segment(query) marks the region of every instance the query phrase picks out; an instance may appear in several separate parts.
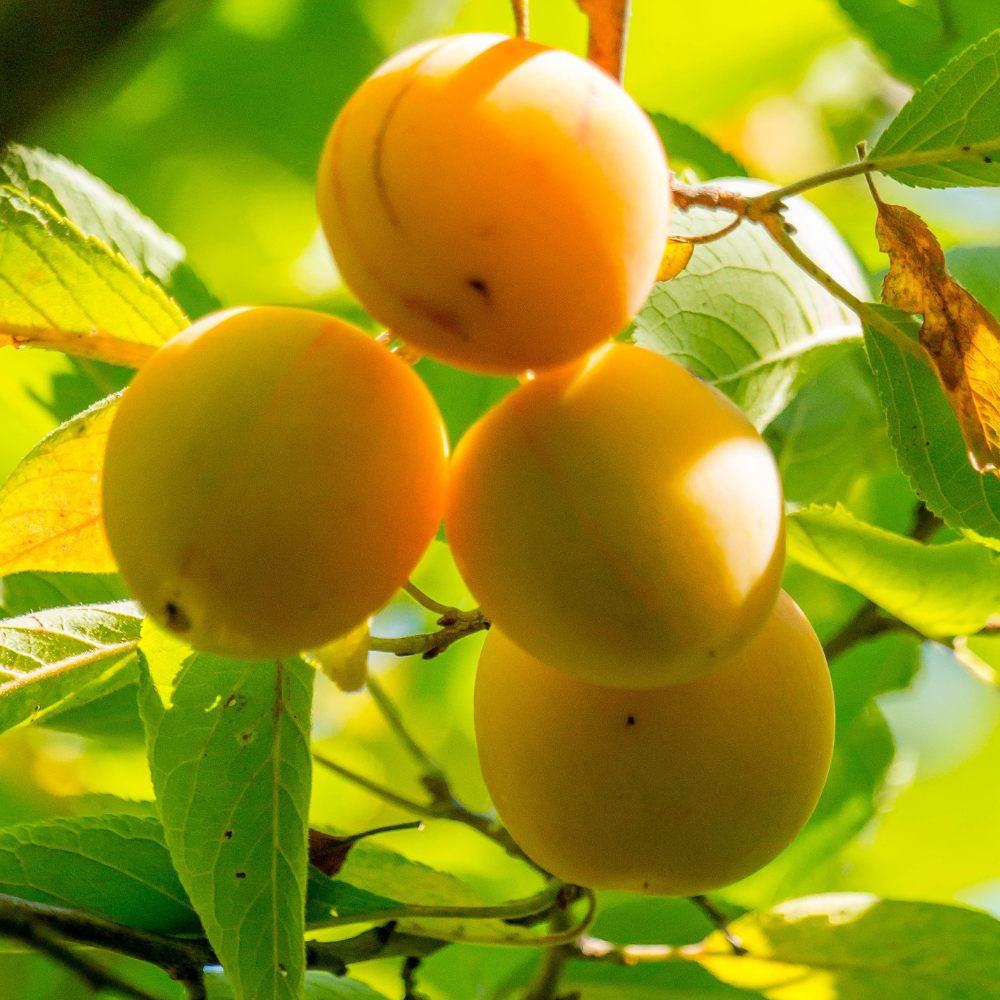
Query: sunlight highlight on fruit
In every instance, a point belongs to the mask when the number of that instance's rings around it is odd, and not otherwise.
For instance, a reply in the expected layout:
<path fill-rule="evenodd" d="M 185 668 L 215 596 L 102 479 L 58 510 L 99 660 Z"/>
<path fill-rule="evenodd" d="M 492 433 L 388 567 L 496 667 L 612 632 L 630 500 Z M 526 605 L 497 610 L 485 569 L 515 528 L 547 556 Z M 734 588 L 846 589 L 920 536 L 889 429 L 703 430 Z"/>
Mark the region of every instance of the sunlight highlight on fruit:
<path fill-rule="evenodd" d="M 752 640 L 774 608 L 783 565 L 784 535 L 781 486 L 770 450 L 739 410 L 721 394 L 672 361 L 638 347 L 611 344 L 583 360 L 523 384 L 484 417 L 464 436 L 453 459 L 446 513 L 447 536 L 464 579 L 489 616 L 514 641 L 549 664 L 592 683 L 635 688 L 660 686 L 703 676 Z"/>

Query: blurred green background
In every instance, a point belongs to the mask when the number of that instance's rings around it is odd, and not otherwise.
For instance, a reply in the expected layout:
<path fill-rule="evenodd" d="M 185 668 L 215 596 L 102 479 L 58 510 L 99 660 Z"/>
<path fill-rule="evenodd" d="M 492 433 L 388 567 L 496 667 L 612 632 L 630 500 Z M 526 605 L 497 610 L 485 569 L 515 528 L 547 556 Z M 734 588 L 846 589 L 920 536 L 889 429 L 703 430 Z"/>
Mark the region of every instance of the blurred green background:
<path fill-rule="evenodd" d="M 114 57 L 21 140 L 66 155 L 106 181 L 187 246 L 189 262 L 223 304 L 291 302 L 358 315 L 317 232 L 313 175 L 325 134 L 348 95 L 388 53 L 437 33 L 478 30 L 511 32 L 513 21 L 506 0 L 216 0 L 184 7 Z M 878 696 L 889 729 L 870 705 L 839 734 L 844 783 L 859 806 L 840 810 L 844 831 L 832 856 L 809 855 L 719 896 L 736 909 L 808 892 L 853 889 L 900 898 L 966 902 L 1000 913 L 1000 795 L 1000 694 L 941 647 L 881 640 L 857 649 L 838 669 L 843 687 L 899 658 L 906 689 Z M 761 178 L 788 181 L 853 159 L 855 142 L 874 139 L 912 91 L 890 74 L 834 0 L 716 0 L 710 5 L 634 0 L 626 85 L 641 104 L 700 128 Z M 96 736 L 93 717 L 66 721 L 68 732 L 22 728 L 0 737 L 0 824 L 97 809 L 103 795 L 149 800 L 152 791 L 128 691 L 112 734 Z M 471 693 L 479 636 L 426 663 L 373 654 L 372 667 L 401 704 L 415 734 L 445 767 L 468 805 L 485 810 L 489 803 L 477 769 L 471 718 Z M 40 351 L 2 348 L 0 352 L 0 475 L 4 476 L 47 430 L 122 383 L 122 372 Z M 1000 196 L 993 190 L 916 191 L 879 179 L 882 196 L 922 213 L 941 238 L 956 274 L 994 311 L 1000 302 Z M 320 677 L 316 694 L 315 735 L 330 758 L 409 794 L 416 793 L 414 768 L 390 738 L 366 694 L 344 695 Z M 451 870 L 495 900 L 534 891 L 532 875 L 465 828 L 431 822 L 424 831 L 386 835 L 384 842 L 427 863 Z M 895 531 L 908 531 L 915 502 L 881 431 L 870 436 L 870 465 L 823 500 L 841 500 L 860 517 Z M 643 900 L 608 894 L 595 932 L 621 941 L 697 940 L 708 926 L 685 901 Z M 498 983 L 534 959 L 512 949 L 449 949 L 428 961 L 421 983 L 432 997 L 472 998 L 483 982 Z M 316 773 L 313 822 L 349 832 L 405 818 L 366 793 L 320 770 Z M 874 209 L 860 178 L 813 193 L 873 276 L 885 265 L 874 241 Z M 513 382 L 459 375 L 425 360 L 419 367 L 445 408 L 453 444 L 483 403 L 502 395 Z M 785 582 L 824 638 L 845 622 L 861 601 L 855 592 L 791 565 Z M 76 996 L 77 986 L 37 958 L 6 959 L 0 996 L 30 1000 Z M 583 52 L 587 23 L 572 0 L 532 0 L 532 38 Z M 445 545 L 436 542 L 414 580 L 438 600 L 470 606 Z M 832 397 L 871 390 L 863 359 L 854 357 L 819 377 L 814 391 Z M 433 627 L 430 618 L 407 598 L 400 598 L 376 620 L 376 634 L 403 634 Z M 695 987 L 708 980 L 699 970 L 670 966 L 642 974 L 651 986 Z M 398 967 L 373 962 L 356 973 L 396 996 Z M 973 647 L 1000 668 L 1000 640 L 979 640 Z M 815 499 L 816 483 L 809 480 L 792 499 Z M 4 614 L 16 612 L 8 580 Z"/>

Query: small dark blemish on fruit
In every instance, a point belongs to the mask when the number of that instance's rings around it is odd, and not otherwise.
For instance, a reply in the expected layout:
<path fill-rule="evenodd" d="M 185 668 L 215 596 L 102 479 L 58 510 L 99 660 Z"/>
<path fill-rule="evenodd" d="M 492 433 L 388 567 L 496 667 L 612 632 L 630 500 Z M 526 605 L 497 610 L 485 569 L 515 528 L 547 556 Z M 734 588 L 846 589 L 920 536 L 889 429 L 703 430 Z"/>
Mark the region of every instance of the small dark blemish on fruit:
<path fill-rule="evenodd" d="M 648 881 L 643 883 L 643 888 L 645 889 L 649 889 L 649 883 Z"/>
<path fill-rule="evenodd" d="M 635 724 L 635 720 L 634 716 L 630 715 L 629 715 L 627 719 L 627 724 L 628 726 L 632 726 Z"/>
<path fill-rule="evenodd" d="M 233 830 L 227 830 L 225 831 L 224 832 L 224 837 L 227 841 L 228 840 L 232 839 L 233 834 Z"/>
<path fill-rule="evenodd" d="M 167 628 L 176 633 L 184 633 L 190 630 L 191 626 L 191 622 L 187 616 L 177 604 L 173 602 L 166 602 L 165 607 Z"/>
<path fill-rule="evenodd" d="M 711 658 L 715 658 L 717 653 L 713 650 L 709 650 L 707 655 Z"/>
<path fill-rule="evenodd" d="M 246 872 L 237 872 L 236 874 L 236 878 L 239 879 L 245 879 L 246 877 Z"/>
<path fill-rule="evenodd" d="M 490 300 L 490 292 L 486 282 L 478 278 L 470 278 L 468 282 L 469 286 L 482 296 L 487 302 Z"/>

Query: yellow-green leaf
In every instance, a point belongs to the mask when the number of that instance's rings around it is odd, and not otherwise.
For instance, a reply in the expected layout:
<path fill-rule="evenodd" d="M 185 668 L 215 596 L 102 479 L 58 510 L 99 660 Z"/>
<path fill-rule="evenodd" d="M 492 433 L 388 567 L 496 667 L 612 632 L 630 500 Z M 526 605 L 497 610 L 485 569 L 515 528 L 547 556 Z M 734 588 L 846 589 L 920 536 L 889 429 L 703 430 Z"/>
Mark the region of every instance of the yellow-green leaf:
<path fill-rule="evenodd" d="M 0 576 L 23 571 L 43 571 L 93 573 L 116 572 L 116 566 L 106 542 L 101 516 L 99 478 L 108 430 L 117 405 L 117 394 L 101 401 L 50 433 L 23 459 L 0 490 Z"/>
<path fill-rule="evenodd" d="M 973 633 L 982 628 L 990 616 L 1000 611 L 1000 555 L 972 541 L 964 540 L 937 545 L 927 545 L 859 521 L 839 504 L 835 507 L 813 506 L 789 515 L 786 520 L 788 556 L 818 573 L 847 584 L 925 635 L 939 637 Z"/>
<path fill-rule="evenodd" d="M 12 187 L 0 186 L 0 344 L 29 344 L 63 351 L 74 356 L 138 368 L 160 345 L 189 324 L 184 314 L 155 281 L 145 278 L 122 257 L 95 238 L 87 236 L 43 201 L 23 195 Z"/>

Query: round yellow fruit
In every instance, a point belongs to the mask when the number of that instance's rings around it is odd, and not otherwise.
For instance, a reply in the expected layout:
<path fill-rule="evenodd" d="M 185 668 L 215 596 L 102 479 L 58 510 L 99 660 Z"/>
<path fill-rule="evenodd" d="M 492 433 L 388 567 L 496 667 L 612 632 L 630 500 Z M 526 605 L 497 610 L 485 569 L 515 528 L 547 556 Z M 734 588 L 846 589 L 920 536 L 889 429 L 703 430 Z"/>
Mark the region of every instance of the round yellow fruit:
<path fill-rule="evenodd" d="M 466 433 L 453 458 L 445 518 L 448 538 L 459 569 L 486 614 L 516 643 L 541 660 L 591 683 L 634 688 L 657 687 L 706 675 L 751 640 L 771 614 L 779 589 L 784 553 L 783 500 L 772 452 L 732 402 L 669 359 L 632 345 L 607 345 L 590 357 L 521 385 Z"/>
<path fill-rule="evenodd" d="M 202 651 L 247 659 L 272 658 L 314 648 L 350 631 L 379 609 L 405 581 L 437 531 L 443 505 L 447 452 L 442 423 L 433 398 L 414 372 L 382 346 L 346 322 L 315 312 L 281 306 L 224 311 L 202 319 L 161 347 L 126 389 L 109 433 L 103 476 L 103 516 L 108 539 L 126 584 L 152 617 Z"/>
<path fill-rule="evenodd" d="M 612 78 L 589 62 L 567 52 L 498 34 L 467 34 L 423 42 L 389 59 L 366 81 L 343 108 L 327 141 L 318 176 L 318 205 L 323 228 L 343 278 L 372 316 L 428 355 L 469 370 L 498 374 L 550 368 L 570 361 L 619 332 L 644 302 L 653 284 L 666 242 L 670 200 L 667 166 L 661 142 L 647 116 Z"/>
<path fill-rule="evenodd" d="M 681 685 L 640 691 L 605 688 L 580 681 L 527 655 L 494 628 L 488 635 L 479 664 L 475 692 L 475 724 L 482 773 L 499 814 L 515 841 L 536 863 L 566 882 L 590 887 L 669 896 L 690 896 L 714 890 L 747 876 L 773 859 L 791 842 L 813 811 L 829 771 L 834 737 L 834 701 L 829 673 L 820 643 L 798 606 L 783 591 L 772 616 L 754 642 L 706 678 Z"/>

